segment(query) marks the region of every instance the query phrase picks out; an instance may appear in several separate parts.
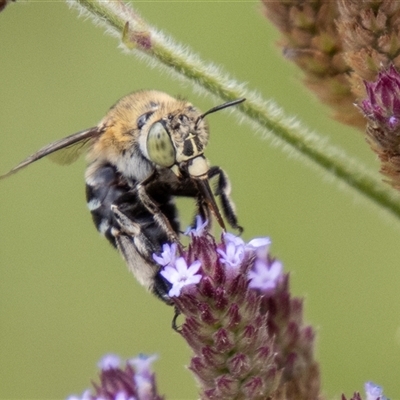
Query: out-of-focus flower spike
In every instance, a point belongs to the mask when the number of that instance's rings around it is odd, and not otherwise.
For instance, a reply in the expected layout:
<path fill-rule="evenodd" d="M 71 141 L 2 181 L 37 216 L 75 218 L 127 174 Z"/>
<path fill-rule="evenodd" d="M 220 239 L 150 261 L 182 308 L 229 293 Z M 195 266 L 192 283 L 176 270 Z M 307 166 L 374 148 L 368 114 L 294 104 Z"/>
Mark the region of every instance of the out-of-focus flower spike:
<path fill-rule="evenodd" d="M 337 21 L 338 32 L 343 44 L 344 58 L 352 71 L 350 75 L 350 85 L 355 96 L 359 99 L 365 97 L 364 87 L 362 84 L 363 80 L 372 81 L 377 79 L 379 72 L 389 67 L 390 63 L 400 68 L 400 59 L 398 56 L 400 48 L 400 42 L 398 38 L 398 29 L 400 5 L 398 1 L 376 1 L 372 2 L 364 1 L 341 0 L 337 1 L 339 14 Z"/>
<path fill-rule="evenodd" d="M 98 364 L 100 371 L 100 383 L 93 383 L 94 389 L 94 393 L 87 389 L 81 396 L 70 396 L 67 400 L 163 400 L 163 397 L 158 394 L 155 381 L 155 376 L 151 369 L 151 365 L 157 357 L 155 356 L 147 356 L 141 355 L 128 361 L 125 365 L 125 367 L 121 367 L 121 361 L 118 356 L 111 354 L 103 357 Z"/>
<path fill-rule="evenodd" d="M 306 86 L 313 91 L 322 102 L 329 105 L 333 109 L 334 118 L 344 123 L 361 128 L 365 127 L 365 122 L 353 105 L 357 97 L 352 93 L 347 77 L 351 69 L 344 60 L 342 38 L 337 34 L 336 22 L 339 15 L 336 1 L 317 0 L 313 1 L 288 1 L 280 0 L 276 1 L 262 0 L 265 14 L 270 21 L 279 29 L 283 36 L 280 44 L 287 59 L 297 64 L 304 72 L 304 81 Z"/>
<path fill-rule="evenodd" d="M 364 386 L 364 391 L 365 389 L 366 396 L 364 400 L 388 400 L 386 396 L 383 395 L 383 388 L 377 385 L 372 382 L 366 382 Z M 360 394 L 361 393 L 355 392 L 353 396 L 348 400 L 363 400 Z M 347 399 L 344 394 L 343 396 L 342 394 L 342 400 L 347 400 Z"/>
<path fill-rule="evenodd" d="M 381 168 L 380 172 L 385 176 L 390 184 L 396 189 L 400 190 L 400 75 L 392 64 L 389 68 L 380 72 L 377 79 L 371 82 L 364 82 L 366 87 L 367 97 L 360 102 L 359 106 L 367 119 L 367 140 L 373 150 L 378 156 L 381 162 Z"/>
<path fill-rule="evenodd" d="M 372 382 L 366 382 L 364 387 L 366 395 L 366 400 L 386 400 L 386 398 L 383 394 L 383 388 L 377 385 Z"/>
<path fill-rule="evenodd" d="M 363 400 L 360 394 L 361 393 L 355 392 L 354 395 L 348 400 Z M 342 396 L 342 400 L 347 400 L 346 396 L 343 393 Z"/>

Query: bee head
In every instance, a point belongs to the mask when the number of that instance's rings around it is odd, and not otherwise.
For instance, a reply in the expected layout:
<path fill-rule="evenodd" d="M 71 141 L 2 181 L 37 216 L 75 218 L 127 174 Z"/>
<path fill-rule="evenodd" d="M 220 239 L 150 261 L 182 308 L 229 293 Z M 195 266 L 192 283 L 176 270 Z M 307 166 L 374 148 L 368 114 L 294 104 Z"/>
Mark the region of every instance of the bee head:
<path fill-rule="evenodd" d="M 154 121 L 150 126 L 146 138 L 146 152 L 149 159 L 157 165 L 162 167 L 171 168 L 176 174 L 185 169 L 192 176 L 201 176 L 207 173 L 208 169 L 208 164 L 203 155 L 209 136 L 208 126 L 204 118 L 208 114 L 242 101 L 244 99 L 231 102 L 215 107 L 203 114 L 202 114 L 189 103 L 181 102 L 177 101 L 177 109 L 166 112 L 163 117 Z"/>
<path fill-rule="evenodd" d="M 182 165 L 195 158 L 202 155 L 207 144 L 209 134 L 207 125 L 204 120 L 199 121 L 200 114 L 191 104 L 186 104 L 184 108 L 169 113 L 151 124 L 146 139 L 146 151 L 149 159 L 159 166 L 169 168 L 175 165 Z"/>
<path fill-rule="evenodd" d="M 191 104 L 184 100 L 176 99 L 164 93 L 156 91 L 140 91 L 127 96 L 119 101 L 109 112 L 100 125 L 105 127 L 105 132 L 94 145 L 92 158 L 98 157 L 99 153 L 105 156 L 108 160 L 117 165 L 120 171 L 124 171 L 127 175 L 131 174 L 132 165 L 130 161 L 132 158 L 137 159 L 141 156 L 146 159 L 157 168 L 169 168 L 178 175 L 185 173 L 195 177 L 204 176 L 209 169 L 208 164 L 203 154 L 208 142 L 209 134 L 208 126 L 204 118 L 208 114 L 244 101 L 244 99 L 237 100 L 217 106 L 202 114 Z M 143 163 L 139 166 L 146 169 L 147 174 L 151 169 L 150 163 L 146 168 Z"/>

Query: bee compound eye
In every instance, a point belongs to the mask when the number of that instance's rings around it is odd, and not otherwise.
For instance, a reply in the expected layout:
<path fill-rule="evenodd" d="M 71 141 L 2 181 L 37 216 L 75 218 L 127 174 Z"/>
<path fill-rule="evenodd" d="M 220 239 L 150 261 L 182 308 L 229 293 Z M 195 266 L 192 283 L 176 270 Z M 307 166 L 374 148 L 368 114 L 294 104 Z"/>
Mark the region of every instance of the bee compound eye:
<path fill-rule="evenodd" d="M 160 122 L 157 122 L 151 126 L 147 139 L 147 150 L 149 158 L 154 163 L 163 167 L 171 167 L 176 162 L 175 155 L 175 149 L 172 142 L 170 136 L 164 127 Z"/>
<path fill-rule="evenodd" d="M 141 129 L 146 123 L 150 117 L 153 113 L 153 111 L 152 111 L 141 115 L 137 120 L 137 125 L 138 129 Z"/>

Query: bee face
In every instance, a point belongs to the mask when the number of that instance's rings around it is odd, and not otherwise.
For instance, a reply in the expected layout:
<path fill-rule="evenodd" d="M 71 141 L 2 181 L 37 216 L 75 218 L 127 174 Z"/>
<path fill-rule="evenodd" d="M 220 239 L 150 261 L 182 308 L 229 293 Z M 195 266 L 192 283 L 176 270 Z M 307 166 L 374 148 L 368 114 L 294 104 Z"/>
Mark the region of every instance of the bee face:
<path fill-rule="evenodd" d="M 147 165 L 145 169 L 158 168 L 170 168 L 175 165 L 180 166 L 197 157 L 202 155 L 208 142 L 209 133 L 207 124 L 201 117 L 201 113 L 188 102 L 176 99 L 164 93 L 155 91 L 135 92 L 123 98 L 111 108 L 109 112 L 98 126 L 105 131 L 94 144 L 89 155 L 90 160 L 104 158 L 117 165 L 122 172 L 130 176 L 133 168 L 131 158 L 138 159 L 138 152 L 143 156 L 142 166 Z"/>

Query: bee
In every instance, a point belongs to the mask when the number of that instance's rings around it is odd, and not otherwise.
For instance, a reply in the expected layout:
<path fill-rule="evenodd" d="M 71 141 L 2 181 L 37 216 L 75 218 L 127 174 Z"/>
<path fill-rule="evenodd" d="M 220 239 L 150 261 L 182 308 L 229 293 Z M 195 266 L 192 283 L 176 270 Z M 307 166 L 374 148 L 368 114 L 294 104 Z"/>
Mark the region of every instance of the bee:
<path fill-rule="evenodd" d="M 77 159 L 82 152 L 87 152 L 87 167 L 85 175 L 87 204 L 96 227 L 120 253 L 137 280 L 146 288 L 168 304 L 172 303 L 168 295 L 169 284 L 160 274 L 160 267 L 153 259 L 153 254 L 160 254 L 164 243 L 176 243 L 180 245 L 179 239 L 180 229 L 177 208 L 173 200 L 177 196 L 195 198 L 197 214 L 210 222 L 212 214 L 222 229 L 226 230 L 225 224 L 215 200 L 209 181 L 212 177 L 217 179 L 216 195 L 220 196 L 222 212 L 231 227 L 241 232 L 230 196 L 230 184 L 227 174 L 218 166 L 210 166 L 204 154 L 209 138 L 209 129 L 204 116 L 219 110 L 241 103 L 246 99 L 235 100 L 215 107 L 202 114 L 190 103 L 158 91 L 137 91 L 122 98 L 112 107 L 98 125 L 66 137 L 49 144 L 24 160 L 0 178 L 7 177 L 47 155 L 60 164 L 69 164 Z"/>

